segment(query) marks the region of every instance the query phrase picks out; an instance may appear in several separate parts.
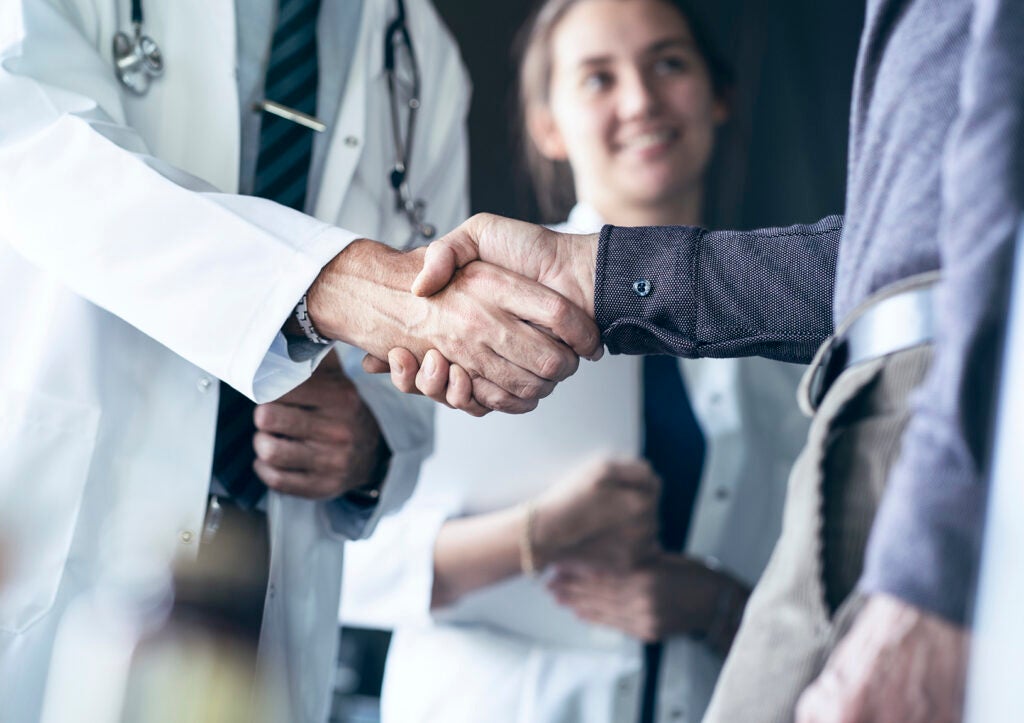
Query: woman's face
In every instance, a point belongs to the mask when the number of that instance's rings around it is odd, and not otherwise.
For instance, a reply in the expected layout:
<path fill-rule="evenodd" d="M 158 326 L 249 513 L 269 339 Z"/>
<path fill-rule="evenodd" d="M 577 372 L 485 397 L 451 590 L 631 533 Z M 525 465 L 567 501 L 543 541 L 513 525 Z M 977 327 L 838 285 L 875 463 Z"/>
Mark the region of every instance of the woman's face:
<path fill-rule="evenodd" d="M 694 42 L 688 23 L 680 13 L 662 0 L 587 0 L 572 7 L 556 26 L 551 39 L 552 71 L 549 105 L 532 114 L 529 128 L 539 148 L 549 158 L 568 161 L 573 170 L 579 198 L 600 205 L 602 199 L 645 205 L 671 201 L 689 190 L 699 189 L 713 148 L 715 127 L 726 119 L 727 110 L 714 96 L 709 71 Z"/>

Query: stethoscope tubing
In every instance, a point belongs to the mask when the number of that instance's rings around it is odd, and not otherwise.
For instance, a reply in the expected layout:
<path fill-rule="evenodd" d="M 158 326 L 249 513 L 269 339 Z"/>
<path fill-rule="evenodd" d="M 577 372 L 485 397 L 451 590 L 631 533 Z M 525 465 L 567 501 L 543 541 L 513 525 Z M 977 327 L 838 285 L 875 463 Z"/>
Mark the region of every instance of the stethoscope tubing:
<path fill-rule="evenodd" d="M 389 178 L 396 198 L 396 206 L 407 218 L 417 236 L 429 241 L 435 234 L 435 227 L 422 219 L 425 204 L 422 200 L 414 199 L 408 181 L 409 168 L 413 151 L 418 110 L 420 105 L 421 80 L 419 64 L 408 27 L 404 0 L 396 0 L 397 15 L 387 26 L 384 47 L 384 67 L 388 85 L 391 114 L 391 128 L 396 158 Z M 150 81 L 163 73 L 162 55 L 155 41 L 143 34 L 144 12 L 142 0 L 132 0 L 131 6 L 132 38 L 122 31 L 115 34 L 113 42 L 115 73 L 119 81 L 126 89 L 141 97 L 148 92 Z M 411 96 L 408 101 L 406 131 L 403 138 L 401 126 L 402 111 L 399 107 L 397 80 L 397 50 L 400 43 L 409 55 L 412 78 Z"/>

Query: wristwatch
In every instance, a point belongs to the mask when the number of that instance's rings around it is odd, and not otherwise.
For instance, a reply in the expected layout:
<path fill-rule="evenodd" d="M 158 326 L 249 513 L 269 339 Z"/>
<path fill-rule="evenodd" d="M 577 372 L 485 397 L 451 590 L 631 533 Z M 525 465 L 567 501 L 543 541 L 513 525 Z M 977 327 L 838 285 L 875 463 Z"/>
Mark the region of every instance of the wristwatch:
<path fill-rule="evenodd" d="M 368 509 L 379 503 L 381 492 L 381 487 L 388 473 L 392 456 L 392 452 L 382 434 L 381 436 L 374 468 L 370 476 L 370 480 L 367 484 L 349 491 L 342 496 L 345 501 L 360 509 Z"/>

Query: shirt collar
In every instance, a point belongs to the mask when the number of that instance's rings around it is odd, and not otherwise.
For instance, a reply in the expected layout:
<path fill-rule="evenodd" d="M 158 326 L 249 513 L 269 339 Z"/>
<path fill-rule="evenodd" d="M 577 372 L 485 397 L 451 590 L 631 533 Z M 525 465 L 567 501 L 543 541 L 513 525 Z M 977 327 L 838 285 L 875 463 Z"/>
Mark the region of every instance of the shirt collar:
<path fill-rule="evenodd" d="M 569 215 L 565 225 L 567 231 L 578 233 L 595 233 L 599 231 L 605 223 L 603 219 L 593 207 L 584 202 L 579 202 L 574 206 Z"/>

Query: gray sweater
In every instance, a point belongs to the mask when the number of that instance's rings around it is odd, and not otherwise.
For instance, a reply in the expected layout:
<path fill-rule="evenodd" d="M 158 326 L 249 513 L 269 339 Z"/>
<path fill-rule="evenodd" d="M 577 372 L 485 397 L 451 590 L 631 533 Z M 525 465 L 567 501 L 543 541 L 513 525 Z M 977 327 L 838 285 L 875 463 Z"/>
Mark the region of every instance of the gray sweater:
<path fill-rule="evenodd" d="M 931 374 L 915 397 L 912 418 L 871 536 L 861 587 L 868 592 L 885 592 L 960 623 L 966 620 L 979 547 L 986 490 L 983 469 L 999 337 L 1017 224 L 1024 209 L 1024 3 L 1019 0 L 870 0 L 856 73 L 850 132 L 847 203 L 844 217 L 830 217 L 813 225 L 745 232 L 713 232 L 691 227 L 603 229 L 599 251 L 594 303 L 609 350 L 619 353 L 670 353 L 693 357 L 755 355 L 806 363 L 838 322 L 871 293 L 916 273 L 943 269 L 938 298 L 940 325 Z M 641 298 L 632 290 L 634 280 L 651 280 L 653 292 Z"/>

